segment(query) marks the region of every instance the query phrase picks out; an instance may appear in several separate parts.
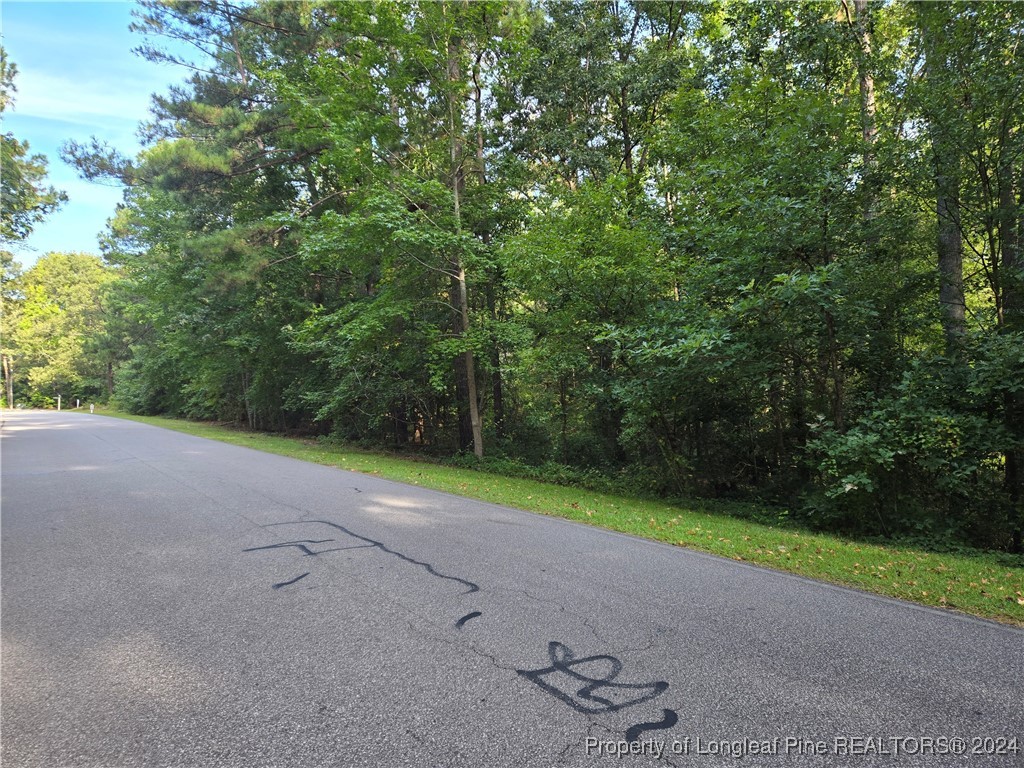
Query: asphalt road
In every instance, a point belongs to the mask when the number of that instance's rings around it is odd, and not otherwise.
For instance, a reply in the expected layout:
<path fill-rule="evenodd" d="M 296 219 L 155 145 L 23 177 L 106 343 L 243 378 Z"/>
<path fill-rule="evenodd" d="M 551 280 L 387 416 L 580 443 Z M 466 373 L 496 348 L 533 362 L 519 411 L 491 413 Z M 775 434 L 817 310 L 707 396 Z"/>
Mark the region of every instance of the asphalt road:
<path fill-rule="evenodd" d="M 521 766 L 1024 766 L 1024 632 L 575 524 L 109 418 L 79 413 L 8 412 L 2 431 L 2 768 L 104 767 Z M 648 754 L 614 755 L 627 741 Z"/>

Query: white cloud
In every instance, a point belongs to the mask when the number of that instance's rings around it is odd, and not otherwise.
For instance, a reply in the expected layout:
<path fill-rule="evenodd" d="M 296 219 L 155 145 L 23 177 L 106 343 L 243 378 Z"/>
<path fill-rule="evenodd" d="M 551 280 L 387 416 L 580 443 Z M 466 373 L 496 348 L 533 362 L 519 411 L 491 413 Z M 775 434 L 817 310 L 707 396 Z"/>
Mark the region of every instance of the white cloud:
<path fill-rule="evenodd" d="M 149 104 L 149 92 L 140 88 L 126 88 L 124 83 L 113 84 L 87 80 L 79 80 L 69 75 L 57 75 L 29 70 L 19 73 L 18 91 L 15 110 L 18 115 L 90 126 L 120 125 L 127 122 L 134 126 L 141 120 L 147 117 Z"/>

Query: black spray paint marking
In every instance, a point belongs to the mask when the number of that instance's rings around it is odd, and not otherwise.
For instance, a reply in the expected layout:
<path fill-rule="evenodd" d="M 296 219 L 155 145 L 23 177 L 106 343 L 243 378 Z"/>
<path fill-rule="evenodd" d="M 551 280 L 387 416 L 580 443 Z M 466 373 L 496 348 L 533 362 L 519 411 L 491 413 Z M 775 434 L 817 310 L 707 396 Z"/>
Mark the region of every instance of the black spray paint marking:
<path fill-rule="evenodd" d="M 331 550 L 313 551 L 306 544 L 317 544 L 331 542 L 335 539 L 326 539 L 324 540 L 300 540 L 244 549 L 243 552 L 249 552 L 274 549 L 280 548 L 295 547 L 303 551 L 305 556 L 315 556 Z"/>
<path fill-rule="evenodd" d="M 455 627 L 460 629 L 469 621 L 474 618 L 481 616 L 483 614 L 479 611 L 473 611 L 464 616 L 456 622 Z"/>
<path fill-rule="evenodd" d="M 381 542 L 366 537 L 353 532 L 341 525 L 332 522 L 321 520 L 310 520 L 308 521 L 293 521 L 268 524 L 264 527 L 283 525 L 297 525 L 313 523 L 327 525 L 359 540 L 367 542 L 368 546 L 377 548 L 383 552 L 394 556 L 406 562 L 422 567 L 430 574 L 438 578 L 453 581 L 467 586 L 465 594 L 479 591 L 479 587 L 476 583 L 457 577 L 443 574 L 434 569 L 430 564 L 417 560 L 391 549 Z"/>
<path fill-rule="evenodd" d="M 673 727 L 678 721 L 678 714 L 673 710 L 667 709 L 663 709 L 663 718 L 661 721 L 641 723 L 632 726 L 626 731 L 625 740 L 629 742 L 639 741 L 641 733 L 651 730 L 667 729 Z"/>
<path fill-rule="evenodd" d="M 669 686 L 667 682 L 661 681 L 650 683 L 619 683 L 613 682 L 622 670 L 622 661 L 610 655 L 597 655 L 576 659 L 573 651 L 562 643 L 551 641 L 548 647 L 551 666 L 537 670 L 517 670 L 517 673 L 529 679 L 546 691 L 577 711 L 586 714 L 597 714 L 613 712 L 651 700 L 662 694 Z M 592 676 L 577 670 L 587 665 L 596 670 Z M 603 675 L 597 676 L 597 671 L 603 671 Z M 599 690 L 606 695 L 599 695 Z"/>
<path fill-rule="evenodd" d="M 297 582 L 309 575 L 309 571 L 288 581 L 277 583 L 272 585 L 272 588 L 276 590 L 286 586 L 288 586 Z"/>

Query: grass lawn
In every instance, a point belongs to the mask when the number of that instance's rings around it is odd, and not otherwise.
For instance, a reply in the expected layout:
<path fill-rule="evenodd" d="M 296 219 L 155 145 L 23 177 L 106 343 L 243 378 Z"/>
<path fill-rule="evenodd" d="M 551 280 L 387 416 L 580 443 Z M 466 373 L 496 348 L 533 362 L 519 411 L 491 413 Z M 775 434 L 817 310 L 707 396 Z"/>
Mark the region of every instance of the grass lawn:
<path fill-rule="evenodd" d="M 566 518 L 601 527 L 935 607 L 949 609 L 1024 627 L 1024 558 L 985 552 L 936 553 L 897 545 L 889 546 L 853 541 L 791 527 L 767 525 L 712 511 L 700 500 L 686 503 L 636 499 L 351 449 L 325 445 L 309 440 L 241 431 L 233 428 L 164 417 L 138 417 L 103 409 L 103 414 L 125 418 L 216 440 L 544 514 Z"/>

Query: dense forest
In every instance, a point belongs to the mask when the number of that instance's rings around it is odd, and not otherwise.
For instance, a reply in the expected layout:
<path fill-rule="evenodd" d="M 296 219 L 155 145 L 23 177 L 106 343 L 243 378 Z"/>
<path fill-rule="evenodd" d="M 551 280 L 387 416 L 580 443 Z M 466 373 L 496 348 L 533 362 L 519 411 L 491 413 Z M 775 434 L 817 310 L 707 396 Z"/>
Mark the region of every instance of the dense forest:
<path fill-rule="evenodd" d="M 181 415 L 451 457 L 474 466 L 534 467 L 550 477 L 602 478 L 651 493 L 753 499 L 782 506 L 810 525 L 858 534 L 917 535 L 1020 551 L 1024 508 L 1024 5 L 1011 3 L 807 2 L 269 2 L 145 0 L 135 13 L 144 56 L 187 67 L 182 86 L 154 97 L 144 152 L 129 158 L 97 142 L 64 147 L 86 178 L 118 180 L 127 189 L 98 256 L 53 253 L 22 273 L 6 264 L 4 375 L 16 401 L 41 402 L 56 396 L 106 399 L 136 413 Z"/>

